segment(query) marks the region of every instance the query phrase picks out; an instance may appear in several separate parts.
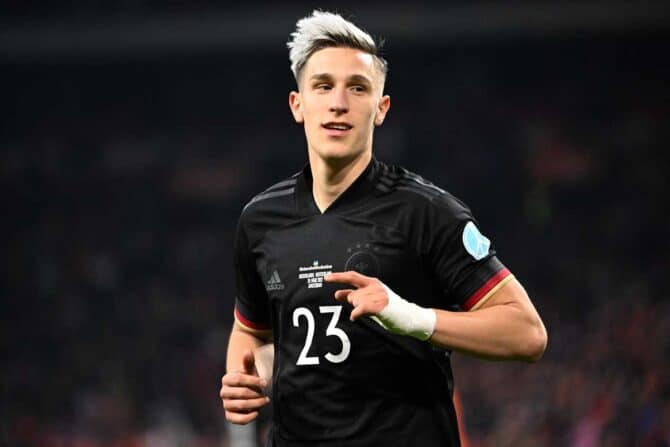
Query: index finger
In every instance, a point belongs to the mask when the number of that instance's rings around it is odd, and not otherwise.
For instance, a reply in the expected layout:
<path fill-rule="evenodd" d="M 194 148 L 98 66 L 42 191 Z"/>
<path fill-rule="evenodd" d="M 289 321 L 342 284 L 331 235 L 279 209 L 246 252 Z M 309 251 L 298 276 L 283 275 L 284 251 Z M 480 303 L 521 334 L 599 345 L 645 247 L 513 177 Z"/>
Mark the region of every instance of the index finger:
<path fill-rule="evenodd" d="M 222 379 L 222 385 L 230 386 L 235 387 L 246 387 L 262 389 L 267 386 L 267 380 L 254 375 L 250 375 L 243 372 L 235 372 L 224 375 Z"/>
<path fill-rule="evenodd" d="M 351 285 L 357 288 L 359 288 L 367 286 L 373 278 L 363 275 L 355 271 L 349 271 L 345 272 L 337 272 L 328 274 L 324 277 L 324 281 L 329 282 L 342 283 Z"/>

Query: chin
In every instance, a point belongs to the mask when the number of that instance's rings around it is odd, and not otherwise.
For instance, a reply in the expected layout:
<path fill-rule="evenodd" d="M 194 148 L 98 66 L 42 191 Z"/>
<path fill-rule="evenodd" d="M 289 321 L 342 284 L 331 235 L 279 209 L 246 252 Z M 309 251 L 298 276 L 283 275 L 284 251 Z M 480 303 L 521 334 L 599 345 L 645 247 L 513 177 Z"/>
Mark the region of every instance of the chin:
<path fill-rule="evenodd" d="M 326 145 L 326 146 L 317 151 L 318 156 L 327 161 L 337 162 L 348 161 L 353 159 L 359 156 L 366 151 L 356 150 L 352 148 L 348 145 L 347 146 L 341 145 Z"/>

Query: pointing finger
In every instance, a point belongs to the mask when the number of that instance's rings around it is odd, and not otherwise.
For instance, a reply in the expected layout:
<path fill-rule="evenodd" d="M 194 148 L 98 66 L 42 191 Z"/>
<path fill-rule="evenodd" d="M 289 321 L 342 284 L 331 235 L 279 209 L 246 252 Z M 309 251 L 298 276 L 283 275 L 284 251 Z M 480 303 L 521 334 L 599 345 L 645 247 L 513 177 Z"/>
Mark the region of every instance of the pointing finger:
<path fill-rule="evenodd" d="M 370 283 L 373 278 L 363 275 L 355 271 L 349 271 L 345 272 L 339 272 L 331 273 L 325 276 L 324 279 L 327 282 L 331 282 L 349 284 L 357 288 L 364 287 Z"/>

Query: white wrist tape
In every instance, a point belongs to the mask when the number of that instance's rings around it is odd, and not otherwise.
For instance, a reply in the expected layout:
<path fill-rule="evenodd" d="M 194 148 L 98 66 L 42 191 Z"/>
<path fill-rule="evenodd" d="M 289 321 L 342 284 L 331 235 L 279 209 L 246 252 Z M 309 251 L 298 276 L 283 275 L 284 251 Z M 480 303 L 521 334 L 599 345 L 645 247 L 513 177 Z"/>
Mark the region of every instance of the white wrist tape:
<path fill-rule="evenodd" d="M 389 299 L 389 304 L 380 312 L 371 318 L 391 333 L 413 337 L 423 341 L 427 340 L 434 332 L 436 321 L 436 315 L 434 309 L 424 308 L 413 303 L 407 301 L 399 296 L 388 287 L 384 286 L 387 292 Z"/>

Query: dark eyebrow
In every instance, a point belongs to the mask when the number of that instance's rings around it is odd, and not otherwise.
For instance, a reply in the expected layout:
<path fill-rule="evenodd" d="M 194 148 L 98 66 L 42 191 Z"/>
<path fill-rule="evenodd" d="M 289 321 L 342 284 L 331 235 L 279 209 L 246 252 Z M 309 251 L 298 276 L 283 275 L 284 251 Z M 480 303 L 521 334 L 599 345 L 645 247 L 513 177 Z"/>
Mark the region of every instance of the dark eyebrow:
<path fill-rule="evenodd" d="M 332 81 L 333 79 L 331 75 L 326 73 L 318 73 L 320 74 L 315 74 L 310 77 L 310 80 L 321 81 Z"/>
<path fill-rule="evenodd" d="M 359 83 L 369 85 L 373 84 L 366 76 L 355 74 L 348 77 L 347 80 L 348 83 Z M 316 81 L 327 81 L 332 82 L 333 78 L 331 74 L 325 73 L 318 73 L 311 76 L 309 80 Z"/>
<path fill-rule="evenodd" d="M 372 84 L 370 80 L 366 77 L 362 75 L 360 75 L 354 74 L 356 75 L 351 75 L 348 79 L 349 84 L 350 83 L 358 83 L 362 84 L 371 85 Z"/>

